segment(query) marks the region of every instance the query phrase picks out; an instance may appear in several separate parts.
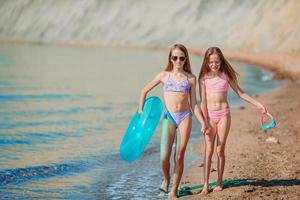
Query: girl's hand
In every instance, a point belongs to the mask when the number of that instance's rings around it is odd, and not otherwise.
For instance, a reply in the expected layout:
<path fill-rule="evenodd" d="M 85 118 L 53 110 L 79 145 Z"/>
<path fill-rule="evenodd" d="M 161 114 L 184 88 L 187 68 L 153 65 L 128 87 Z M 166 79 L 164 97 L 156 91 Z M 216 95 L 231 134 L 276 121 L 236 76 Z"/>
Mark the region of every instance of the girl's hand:
<path fill-rule="evenodd" d="M 209 134 L 211 129 L 209 125 L 203 124 L 201 124 L 201 128 L 202 126 L 201 131 L 203 135 L 208 135 Z"/>
<path fill-rule="evenodd" d="M 141 115 L 142 114 L 142 110 L 140 109 L 138 109 L 138 114 Z"/>
<path fill-rule="evenodd" d="M 212 126 L 208 125 L 206 131 L 205 130 L 204 135 L 209 135 L 211 132 L 211 127 Z"/>
<path fill-rule="evenodd" d="M 201 128 L 200 132 L 203 134 L 205 134 L 205 133 L 207 129 L 205 124 L 201 124 Z"/>
<path fill-rule="evenodd" d="M 263 114 L 266 114 L 267 113 L 267 109 L 262 105 L 260 105 L 259 108 Z"/>

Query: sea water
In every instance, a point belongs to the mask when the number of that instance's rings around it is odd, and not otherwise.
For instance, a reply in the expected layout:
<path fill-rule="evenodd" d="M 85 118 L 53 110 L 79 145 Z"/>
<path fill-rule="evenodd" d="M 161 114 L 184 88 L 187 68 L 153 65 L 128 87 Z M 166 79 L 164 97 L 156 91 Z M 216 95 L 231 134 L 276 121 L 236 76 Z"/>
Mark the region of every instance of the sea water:
<path fill-rule="evenodd" d="M 167 63 L 168 50 L 148 50 L 137 48 L 76 48 L 52 46 L 26 45 L 1 45 L 0 51 L 0 199 L 137 199 L 151 199 L 166 198 L 157 191 L 162 179 L 159 160 L 159 143 L 161 127 L 158 127 L 148 147 L 139 159 L 131 163 L 121 160 L 119 153 L 119 145 L 130 120 L 137 109 L 140 91 L 147 82 L 153 79 L 158 72 L 164 70 Z M 241 62 L 230 62 L 240 75 L 239 82 L 241 87 L 252 96 L 259 95 L 279 87 L 281 83 L 272 80 L 272 73 Z M 186 168 L 197 159 L 201 159 L 193 153 L 193 143 L 201 139 L 200 126 L 194 118 L 191 139 L 186 152 Z M 201 57 L 191 55 L 192 68 L 193 74 L 198 75 L 202 61 Z M 231 90 L 228 97 L 234 108 L 243 103 Z M 162 97 L 162 87 L 158 86 L 148 94 Z"/>

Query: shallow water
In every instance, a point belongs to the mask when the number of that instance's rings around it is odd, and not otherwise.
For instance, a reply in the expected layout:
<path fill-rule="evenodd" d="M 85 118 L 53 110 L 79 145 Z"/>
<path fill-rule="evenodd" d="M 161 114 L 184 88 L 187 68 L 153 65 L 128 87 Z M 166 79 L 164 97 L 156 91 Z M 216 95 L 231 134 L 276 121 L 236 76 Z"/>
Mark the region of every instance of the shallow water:
<path fill-rule="evenodd" d="M 152 51 L 137 49 L 94 48 L 88 49 L 78 49 L 50 46 L 33 46 L 29 45 L 15 46 L 0 46 L 0 196 L 5 199 L 30 199 L 34 198 L 41 199 L 156 199 L 161 197 L 157 189 L 162 178 L 159 163 L 159 149 L 160 125 L 144 154 L 136 162 L 128 163 L 120 159 L 118 148 L 124 132 L 137 107 L 139 92 L 143 85 L 153 78 L 155 74 L 164 69 L 167 59 L 167 51 Z M 272 74 L 242 63 L 231 62 L 240 75 L 240 86 L 251 95 L 262 94 L 279 86 L 282 84 L 271 80 Z M 197 158 L 193 152 L 191 143 L 200 139 L 198 123 L 194 119 L 191 141 L 188 147 L 186 160 L 187 166 L 194 162 Z M 194 74 L 198 73 L 201 59 L 195 56 L 191 56 Z M 234 106 L 242 104 L 231 91 L 229 95 L 230 101 Z M 157 87 L 150 95 L 156 95 L 161 97 L 162 91 L 161 87 Z"/>

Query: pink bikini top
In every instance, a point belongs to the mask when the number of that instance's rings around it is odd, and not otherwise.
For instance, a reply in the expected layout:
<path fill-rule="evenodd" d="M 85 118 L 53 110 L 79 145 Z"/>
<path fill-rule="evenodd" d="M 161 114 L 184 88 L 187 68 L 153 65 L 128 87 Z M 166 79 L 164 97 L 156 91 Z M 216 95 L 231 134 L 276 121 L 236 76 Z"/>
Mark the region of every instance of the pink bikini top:
<path fill-rule="evenodd" d="M 228 77 L 223 71 L 220 76 L 213 78 L 208 78 L 208 76 L 206 73 L 204 76 L 204 82 L 206 90 L 207 93 L 214 92 L 227 92 L 229 88 Z"/>

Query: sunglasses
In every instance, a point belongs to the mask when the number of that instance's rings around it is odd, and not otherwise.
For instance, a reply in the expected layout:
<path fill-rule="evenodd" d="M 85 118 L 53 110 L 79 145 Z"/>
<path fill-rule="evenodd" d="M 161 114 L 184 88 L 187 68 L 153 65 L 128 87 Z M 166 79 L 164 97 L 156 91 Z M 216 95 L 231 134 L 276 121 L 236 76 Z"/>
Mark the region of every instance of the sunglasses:
<path fill-rule="evenodd" d="M 179 60 L 180 61 L 182 62 L 186 60 L 186 57 L 184 57 L 172 56 L 171 58 L 175 63 L 177 60 L 178 58 Z"/>

